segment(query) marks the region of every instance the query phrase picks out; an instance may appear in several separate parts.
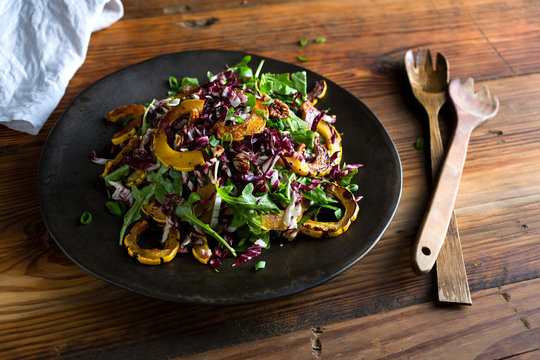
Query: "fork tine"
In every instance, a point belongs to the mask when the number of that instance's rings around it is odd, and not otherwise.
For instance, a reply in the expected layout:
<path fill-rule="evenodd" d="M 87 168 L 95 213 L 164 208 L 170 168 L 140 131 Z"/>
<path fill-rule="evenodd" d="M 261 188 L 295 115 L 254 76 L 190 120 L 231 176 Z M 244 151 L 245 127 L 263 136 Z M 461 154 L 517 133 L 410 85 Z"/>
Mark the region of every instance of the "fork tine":
<path fill-rule="evenodd" d="M 428 47 L 427 51 L 426 60 L 424 65 L 427 72 L 433 72 L 434 68 L 433 67 L 432 57 L 430 49 Z"/>
<path fill-rule="evenodd" d="M 422 62 L 421 50 L 419 49 L 418 49 L 416 54 L 415 67 L 419 67 Z"/>
<path fill-rule="evenodd" d="M 468 93 L 474 94 L 474 81 L 472 77 L 470 77 L 465 81 L 464 86 L 465 90 L 466 89 Z"/>
<path fill-rule="evenodd" d="M 479 98 L 489 103 L 491 103 L 492 102 L 489 89 L 486 85 L 484 85 L 479 93 Z"/>

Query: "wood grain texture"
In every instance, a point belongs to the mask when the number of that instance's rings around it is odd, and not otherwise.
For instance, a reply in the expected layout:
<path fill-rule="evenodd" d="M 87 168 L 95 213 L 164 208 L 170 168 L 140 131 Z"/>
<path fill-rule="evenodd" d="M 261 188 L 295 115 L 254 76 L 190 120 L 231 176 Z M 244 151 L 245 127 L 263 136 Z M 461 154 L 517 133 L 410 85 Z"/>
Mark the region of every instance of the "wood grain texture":
<path fill-rule="evenodd" d="M 478 300 L 473 307 L 436 306 L 432 304 L 423 304 L 362 318 L 325 325 L 321 325 L 277 337 L 194 355 L 178 357 L 174 360 L 191 359 L 195 360 L 210 359 L 283 359 L 283 353 L 289 358 L 301 360 L 327 359 L 361 359 L 365 360 L 386 359 L 465 359 L 537 359 L 540 355 L 540 305 L 537 300 L 540 289 L 540 280 L 536 279 L 521 283 L 481 291 L 476 294 Z"/>
<path fill-rule="evenodd" d="M 319 336 L 324 356 L 329 325 L 335 324 L 336 340 L 347 334 L 365 335 L 348 337 L 345 349 L 349 355 L 360 349 L 354 340 L 377 357 L 385 352 L 398 358 L 392 339 L 401 341 L 410 356 L 420 358 L 422 350 L 434 355 L 446 338 L 421 333 L 422 324 L 446 321 L 448 340 L 472 353 L 512 355 L 524 358 L 535 352 L 523 344 L 532 343 L 528 332 L 518 333 L 519 316 L 510 306 L 488 300 L 509 285 L 526 295 L 510 293 L 518 310 L 523 308 L 534 330 L 538 323 L 536 306 L 530 306 L 532 291 L 538 293 L 537 279 L 540 275 L 540 182 L 540 129 L 538 118 L 540 111 L 540 8 L 537 2 L 482 0 L 468 2 L 438 1 L 416 1 L 414 7 L 398 0 L 363 2 L 351 1 L 250 1 L 245 6 L 239 1 L 218 2 L 161 0 L 156 3 L 124 0 L 127 17 L 110 27 L 92 35 L 87 59 L 69 84 L 66 94 L 38 136 L 31 136 L 0 127 L 0 353 L 7 359 L 68 358 L 166 358 L 195 353 L 301 331 L 311 353 L 312 328 L 320 326 L 326 329 Z M 376 113 L 395 142 L 403 164 L 403 195 L 396 216 L 380 242 L 363 260 L 329 282 L 300 294 L 262 303 L 228 307 L 182 305 L 153 300 L 112 286 L 80 270 L 53 243 L 40 216 L 36 192 L 37 166 L 45 138 L 65 107 L 81 90 L 103 76 L 133 63 L 169 52 L 209 48 L 244 50 L 294 63 L 298 54 L 311 59 L 303 65 L 328 77 L 361 98 Z M 411 246 L 429 198 L 425 153 L 414 149 L 413 143 L 427 130 L 417 119 L 423 115 L 413 100 L 403 70 L 403 51 L 420 46 L 443 52 L 449 59 L 453 78 L 471 76 L 499 96 L 502 104 L 498 116 L 473 131 L 454 211 L 458 215 L 465 263 L 476 304 L 466 313 L 449 307 L 437 312 L 430 304 L 411 306 L 435 299 L 434 276 L 416 277 L 410 269 Z M 442 134 L 449 134 L 453 126 L 449 107 L 443 108 Z M 327 37 L 326 43 L 299 47 L 299 38 Z M 476 329 L 487 336 L 484 343 L 472 335 Z M 501 335 L 507 324 L 516 338 Z M 419 336 L 407 338 L 408 331 L 418 328 Z M 472 322 L 463 321 L 459 314 L 470 314 Z M 284 344 L 293 346 L 295 340 L 284 339 Z M 189 11 L 181 11 L 182 4 L 190 5 Z M 177 77 L 187 71 L 179 68 Z"/>

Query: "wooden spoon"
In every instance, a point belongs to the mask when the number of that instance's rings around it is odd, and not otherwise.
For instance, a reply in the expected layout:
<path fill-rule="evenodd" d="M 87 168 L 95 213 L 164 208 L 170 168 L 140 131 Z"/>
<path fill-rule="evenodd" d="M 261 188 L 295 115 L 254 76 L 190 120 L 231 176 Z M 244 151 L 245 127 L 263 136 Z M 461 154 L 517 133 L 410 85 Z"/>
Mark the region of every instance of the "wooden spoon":
<path fill-rule="evenodd" d="M 424 107 L 428 115 L 429 121 L 429 136 L 432 178 L 435 182 L 444 154 L 444 150 L 439 127 L 438 112 L 447 99 L 447 93 L 449 74 L 449 65 L 443 54 L 437 53 L 435 69 L 433 67 L 430 48 L 424 61 L 419 50 L 415 57 L 410 49 L 406 54 L 404 60 L 411 87 L 416 98 Z M 442 302 L 465 304 L 472 304 L 461 246 L 457 223 L 453 210 L 444 242 L 437 259 L 437 271 L 438 299 Z"/>
<path fill-rule="evenodd" d="M 474 90 L 474 80 L 470 78 L 462 85 L 459 79 L 452 80 L 449 86 L 449 93 L 455 107 L 457 115 L 457 125 L 446 158 L 440 172 L 437 184 L 428 210 L 420 229 L 413 252 L 413 265 L 418 273 L 426 273 L 430 271 L 436 260 L 442 245 L 449 224 L 457 193 L 462 172 L 464 166 L 468 145 L 472 131 L 479 125 L 496 115 L 500 103 L 495 95 L 492 99 L 486 86 L 476 94 Z"/>

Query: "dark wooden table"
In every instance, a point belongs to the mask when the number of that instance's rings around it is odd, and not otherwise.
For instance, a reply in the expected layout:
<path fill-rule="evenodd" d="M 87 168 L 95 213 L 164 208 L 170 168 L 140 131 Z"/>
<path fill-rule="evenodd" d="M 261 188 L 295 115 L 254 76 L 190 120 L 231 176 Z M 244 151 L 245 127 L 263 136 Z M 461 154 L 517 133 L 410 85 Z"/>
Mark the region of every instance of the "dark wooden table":
<path fill-rule="evenodd" d="M 0 127 L 0 352 L 2 359 L 66 358 L 105 359 L 284 359 L 380 359 L 540 359 L 540 2 L 531 0 L 417 1 L 386 0 L 364 1 L 345 0 L 293 1 L 124 0 L 125 17 L 116 24 L 92 35 L 86 61 L 73 78 L 61 102 L 39 134 L 34 137 Z M 155 300 L 120 289 L 88 274 L 71 262 L 52 241 L 42 220 L 37 199 L 37 165 L 45 139 L 66 106 L 80 91 L 105 75 L 129 65 L 161 54 L 196 49 L 224 49 L 245 51 L 298 64 L 298 54 L 311 60 L 300 64 L 331 79 L 362 99 L 378 116 L 396 143 L 403 165 L 403 195 L 396 216 L 378 245 L 360 262 L 337 277 L 313 289 L 273 301 L 230 307 L 184 305 Z M 420 47 L 442 52 L 450 59 L 451 78 L 473 77 L 478 85 L 486 85 L 501 99 L 500 114 L 474 131 L 456 204 L 456 212 L 473 301 L 472 307 L 446 306 L 435 303 L 435 275 L 415 276 L 410 267 L 411 248 L 429 197 L 427 155 L 413 147 L 417 137 L 426 136 L 426 117 L 412 97 L 404 76 L 403 57 L 406 50 Z M 442 111 L 442 122 L 447 134 L 452 130 L 452 114 L 448 105 Z M 299 46 L 299 39 L 327 38 L 325 43 Z"/>

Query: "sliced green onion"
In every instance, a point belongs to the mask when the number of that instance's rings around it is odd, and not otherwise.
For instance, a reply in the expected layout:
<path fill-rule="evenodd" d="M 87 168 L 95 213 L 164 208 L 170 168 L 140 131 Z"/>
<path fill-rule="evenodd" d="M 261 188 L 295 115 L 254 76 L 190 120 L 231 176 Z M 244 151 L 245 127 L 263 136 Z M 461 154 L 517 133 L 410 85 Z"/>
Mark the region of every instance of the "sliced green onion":
<path fill-rule="evenodd" d="M 418 137 L 415 142 L 414 146 L 416 150 L 421 150 L 423 147 L 424 141 L 423 137 Z"/>
<path fill-rule="evenodd" d="M 83 212 L 80 218 L 80 222 L 85 225 L 87 225 L 91 223 L 92 221 L 92 214 L 88 211 L 84 211 L 86 212 Z"/>
<path fill-rule="evenodd" d="M 305 62 L 309 61 L 309 58 L 301 56 L 297 56 L 297 59 L 303 62 Z"/>
<path fill-rule="evenodd" d="M 326 40 L 326 38 L 322 37 L 320 38 L 315 39 L 315 43 L 320 44 L 325 42 Z"/>
<path fill-rule="evenodd" d="M 299 41 L 299 45 L 303 47 L 307 45 L 308 40 L 305 38 L 304 38 Z"/>
<path fill-rule="evenodd" d="M 255 266 L 255 271 L 258 271 L 265 268 L 266 264 L 266 262 L 264 261 L 259 261 Z"/>
<path fill-rule="evenodd" d="M 258 78 L 262 69 L 264 62 L 264 60 L 260 60 L 262 61 L 260 62 L 254 76 L 256 78 Z"/>
<path fill-rule="evenodd" d="M 221 145 L 225 148 L 229 148 L 233 141 L 233 137 L 231 133 L 227 133 L 221 140 Z"/>
<path fill-rule="evenodd" d="M 172 90 L 176 90 L 180 87 L 179 86 L 178 82 L 176 78 L 172 76 L 170 76 L 169 79 L 169 85 Z"/>

